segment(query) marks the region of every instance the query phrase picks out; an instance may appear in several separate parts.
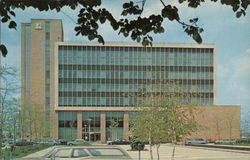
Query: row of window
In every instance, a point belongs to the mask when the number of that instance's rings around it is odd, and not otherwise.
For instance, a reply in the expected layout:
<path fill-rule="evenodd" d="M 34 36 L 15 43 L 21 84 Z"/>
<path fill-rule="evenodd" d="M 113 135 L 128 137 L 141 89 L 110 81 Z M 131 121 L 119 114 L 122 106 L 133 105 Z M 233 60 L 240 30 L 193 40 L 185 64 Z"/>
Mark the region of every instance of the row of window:
<path fill-rule="evenodd" d="M 85 92 L 83 91 L 90 92 L 108 92 L 112 91 L 123 92 L 137 92 L 145 88 L 145 91 L 165 91 L 166 89 L 164 86 L 164 84 L 161 85 L 155 84 L 141 85 L 137 84 L 100 84 L 94 83 L 90 84 L 74 83 L 59 83 L 59 92 L 62 91 L 78 91 Z M 213 85 L 181 85 L 182 89 L 185 91 L 197 90 L 200 92 L 213 92 Z"/>
<path fill-rule="evenodd" d="M 99 107 L 124 107 L 136 105 L 136 97 L 59 97 L 59 107 L 94 107 L 92 106 Z M 187 99 L 185 100 L 188 101 L 202 104 L 203 105 L 212 105 L 213 103 L 213 99 L 212 94 L 209 94 L 207 98 L 199 98 L 199 97 Z"/>
<path fill-rule="evenodd" d="M 89 127 L 91 128 L 98 127 L 96 128 L 100 127 L 100 112 L 93 112 L 89 111 L 91 112 L 82 112 L 82 124 L 83 130 L 88 131 Z M 60 129 L 62 127 L 75 128 L 77 127 L 76 112 L 60 112 L 58 113 L 59 121 L 59 125 Z M 123 112 L 106 112 L 106 127 L 109 127 L 111 124 L 112 119 L 118 123 L 118 127 L 123 127 Z"/>
<path fill-rule="evenodd" d="M 128 72 L 124 71 L 125 72 L 117 71 L 109 71 L 89 70 L 85 71 L 71 70 L 59 70 L 59 78 L 110 78 L 117 79 L 130 78 L 128 79 L 134 78 L 149 79 L 154 78 L 161 79 L 159 78 L 170 79 L 213 79 L 213 72 L 175 72 L 161 71 L 149 72 L 151 71 L 146 72 L 142 72 L 132 71 Z"/>
<path fill-rule="evenodd" d="M 175 83 L 181 85 L 185 84 L 194 85 L 205 85 L 209 84 L 211 85 L 213 84 L 213 80 L 205 79 L 165 79 L 111 79 L 87 78 L 59 78 L 59 84 L 62 83 L 67 83 L 88 84 L 88 85 L 93 83 L 102 84 L 141 84 L 145 85 L 154 84 L 166 84 L 174 82 Z"/>
<path fill-rule="evenodd" d="M 30 100 L 30 58 L 31 60 L 30 55 L 31 57 L 30 52 L 30 36 L 31 28 L 30 24 L 25 24 L 25 64 L 24 62 L 25 66 L 25 94 L 27 102 Z"/>
<path fill-rule="evenodd" d="M 136 58 L 132 57 L 128 58 L 118 57 L 120 58 L 100 57 L 59 57 L 59 64 L 69 64 L 88 65 L 92 64 L 97 65 L 99 64 L 104 65 L 108 64 L 113 65 L 151 65 L 158 66 L 156 65 L 176 66 L 213 66 L 213 58 L 206 58 L 202 59 L 194 58 L 176 59 L 172 58 L 157 58 L 153 59 L 149 58 Z"/>
<path fill-rule="evenodd" d="M 122 72 L 123 71 L 128 71 L 132 72 L 134 71 L 136 72 L 141 71 L 146 72 L 155 71 L 153 72 L 162 71 L 179 71 L 198 72 L 213 72 L 213 67 L 195 66 L 164 66 L 160 65 L 156 66 L 146 65 L 141 66 L 131 65 L 84 65 L 66 64 L 59 64 L 58 67 L 59 71 L 62 70 L 76 70 L 85 71 L 89 70 L 94 71 L 92 70 L 103 71 L 101 72 L 109 70 L 114 71 L 116 71 Z"/>
<path fill-rule="evenodd" d="M 50 100 L 50 47 L 51 49 L 50 40 L 50 23 L 51 22 L 47 21 L 45 23 L 45 80 L 46 78 L 45 83 L 45 105 L 46 103 L 45 108 L 48 112 L 50 109 L 50 101 L 47 100 Z"/>
<path fill-rule="evenodd" d="M 95 51 L 97 52 L 102 51 L 121 51 L 130 52 L 134 51 L 143 52 L 171 52 L 169 53 L 176 52 L 182 52 L 187 53 L 185 52 L 191 53 L 189 52 L 196 53 L 211 53 L 213 52 L 213 48 L 199 48 L 194 46 L 194 47 L 155 47 L 147 47 L 129 46 L 117 46 L 119 45 L 113 46 L 109 46 L 108 44 L 104 46 L 75 46 L 65 45 L 59 46 L 59 50 L 78 51 L 82 50 Z"/>
<path fill-rule="evenodd" d="M 116 48 L 116 50 L 109 50 L 108 47 L 104 49 L 100 50 L 95 50 L 95 47 L 87 48 L 67 48 L 71 46 L 66 46 L 63 50 L 60 46 L 59 49 L 59 56 L 70 56 L 79 57 L 84 56 L 88 57 L 92 56 L 97 57 L 95 56 L 106 57 L 136 57 L 143 58 L 158 57 L 179 58 L 183 58 L 181 57 L 188 58 L 197 58 L 195 57 L 202 58 L 208 58 L 212 56 L 213 52 L 213 50 L 207 49 L 202 49 L 198 48 L 188 49 L 174 48 L 176 49 L 170 48 L 164 48 L 160 49 L 152 48 L 151 47 L 143 50 L 140 50 L 140 48 L 128 48 L 122 49 Z"/>

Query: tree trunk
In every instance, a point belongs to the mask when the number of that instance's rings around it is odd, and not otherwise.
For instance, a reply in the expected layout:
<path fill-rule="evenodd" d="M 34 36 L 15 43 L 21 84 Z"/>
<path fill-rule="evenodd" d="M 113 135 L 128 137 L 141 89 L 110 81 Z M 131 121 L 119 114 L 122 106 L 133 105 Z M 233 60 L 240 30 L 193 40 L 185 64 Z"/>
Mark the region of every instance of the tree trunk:
<path fill-rule="evenodd" d="M 152 145 L 150 144 L 149 143 L 150 147 L 150 160 L 153 160 L 153 158 Z"/>
<path fill-rule="evenodd" d="M 149 142 L 150 152 L 150 160 L 153 160 L 153 156 L 152 147 L 152 143 L 151 138 L 149 138 Z"/>
<path fill-rule="evenodd" d="M 157 159 L 160 160 L 159 150 L 160 146 L 160 144 L 156 144 L 157 150 Z"/>
<path fill-rule="evenodd" d="M 174 160 L 175 152 L 175 143 L 172 145 L 174 145 L 173 148 L 172 156 L 171 160 Z"/>

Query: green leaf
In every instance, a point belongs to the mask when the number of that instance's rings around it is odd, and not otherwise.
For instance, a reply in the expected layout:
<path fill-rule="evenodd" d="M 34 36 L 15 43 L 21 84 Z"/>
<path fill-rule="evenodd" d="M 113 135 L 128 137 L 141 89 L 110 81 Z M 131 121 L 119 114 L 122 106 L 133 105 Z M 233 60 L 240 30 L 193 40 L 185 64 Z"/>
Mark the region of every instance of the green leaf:
<path fill-rule="evenodd" d="M 8 21 L 8 17 L 3 17 L 1 21 L 4 23 Z"/>
<path fill-rule="evenodd" d="M 242 16 L 242 12 L 240 11 L 239 10 L 236 14 L 236 17 L 239 18 Z"/>
<path fill-rule="evenodd" d="M 141 37 L 138 36 L 136 40 L 138 43 L 141 41 Z"/>
<path fill-rule="evenodd" d="M 133 2 L 131 1 L 128 3 L 124 3 L 123 6 L 124 10 L 126 8 L 129 8 L 133 6 Z"/>
<path fill-rule="evenodd" d="M 97 37 L 93 34 L 89 34 L 88 37 L 88 38 L 90 41 L 96 38 Z"/>
<path fill-rule="evenodd" d="M 115 21 L 111 21 L 111 25 L 115 31 L 116 30 L 119 28 L 119 24 L 114 20 Z"/>
<path fill-rule="evenodd" d="M 17 22 L 11 21 L 10 20 L 9 26 L 7 27 L 16 29 L 17 24 L 15 23 Z"/>
<path fill-rule="evenodd" d="M 193 33 L 193 38 L 197 43 L 201 44 L 202 43 L 202 39 L 199 33 Z"/>
<path fill-rule="evenodd" d="M 2 52 L 2 56 L 5 57 L 6 57 L 6 56 L 8 52 L 8 51 L 5 45 L 1 44 L 0 47 L 0 51 Z"/>
<path fill-rule="evenodd" d="M 100 16 L 99 20 L 101 24 L 105 23 L 106 19 L 104 16 Z"/>
<path fill-rule="evenodd" d="M 15 13 L 13 11 L 9 11 L 10 14 L 15 17 Z"/>
<path fill-rule="evenodd" d="M 105 43 L 103 37 L 99 35 L 98 42 L 103 44 L 104 46 Z"/>
<path fill-rule="evenodd" d="M 128 14 L 127 10 L 123 10 L 121 14 L 121 15 L 126 16 Z"/>
<path fill-rule="evenodd" d="M 123 34 L 126 38 L 129 34 L 129 33 L 125 31 L 124 33 L 123 31 Z"/>

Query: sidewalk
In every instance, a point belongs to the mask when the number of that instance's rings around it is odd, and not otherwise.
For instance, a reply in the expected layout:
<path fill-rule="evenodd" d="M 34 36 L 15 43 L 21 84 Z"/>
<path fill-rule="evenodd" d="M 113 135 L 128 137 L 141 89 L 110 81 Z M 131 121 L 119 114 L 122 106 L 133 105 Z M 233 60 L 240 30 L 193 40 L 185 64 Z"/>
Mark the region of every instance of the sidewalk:
<path fill-rule="evenodd" d="M 189 147 L 183 146 L 176 146 L 175 151 L 175 159 L 173 160 L 250 160 L 250 153 L 248 152 L 242 152 L 242 153 L 230 151 L 220 150 L 214 150 L 203 148 L 192 147 L 188 146 Z M 168 144 L 162 144 L 160 148 L 160 159 L 163 160 L 171 160 L 173 148 L 173 146 Z M 127 145 L 124 146 L 120 145 L 120 147 L 127 151 L 127 152 L 133 159 L 138 160 L 139 155 L 139 151 L 128 151 L 131 147 Z M 150 160 L 149 146 L 144 147 L 149 151 L 142 151 L 141 154 L 141 160 Z M 153 155 L 154 159 L 157 159 L 156 147 L 153 147 Z"/>

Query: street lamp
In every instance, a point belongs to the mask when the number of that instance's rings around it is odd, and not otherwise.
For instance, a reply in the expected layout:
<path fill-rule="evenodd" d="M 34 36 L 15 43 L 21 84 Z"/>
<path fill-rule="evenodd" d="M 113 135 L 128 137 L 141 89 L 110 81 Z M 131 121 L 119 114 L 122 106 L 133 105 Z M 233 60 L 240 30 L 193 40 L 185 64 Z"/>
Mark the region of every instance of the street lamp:
<path fill-rule="evenodd" d="M 87 133 L 87 124 L 84 124 L 84 137 L 85 141 L 87 138 L 86 133 L 87 135 L 86 131 Z"/>
<path fill-rule="evenodd" d="M 88 131 L 89 135 L 89 143 L 90 141 L 90 123 L 92 119 L 87 119 L 89 123 L 88 122 L 89 126 L 89 133 Z"/>

